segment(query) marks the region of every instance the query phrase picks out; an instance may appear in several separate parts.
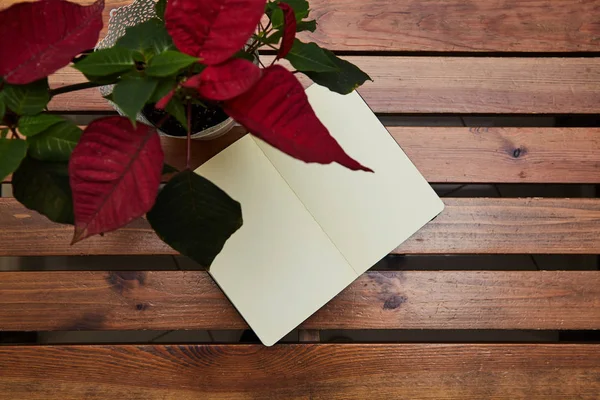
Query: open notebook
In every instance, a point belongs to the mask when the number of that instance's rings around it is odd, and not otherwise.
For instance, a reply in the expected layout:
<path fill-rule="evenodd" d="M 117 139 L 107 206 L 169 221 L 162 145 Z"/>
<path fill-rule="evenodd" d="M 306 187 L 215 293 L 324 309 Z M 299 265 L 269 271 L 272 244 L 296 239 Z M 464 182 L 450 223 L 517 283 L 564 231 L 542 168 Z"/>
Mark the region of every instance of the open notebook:
<path fill-rule="evenodd" d="M 296 327 L 387 254 L 443 210 L 442 202 L 356 91 L 343 97 L 315 84 L 305 91 L 316 114 L 349 155 L 372 169 L 374 173 L 351 171 L 337 164 L 307 164 L 292 158 L 253 136 L 247 135 L 196 170 L 241 203 L 244 225 L 229 239 L 209 269 L 212 276 L 265 345 L 270 346 Z"/>

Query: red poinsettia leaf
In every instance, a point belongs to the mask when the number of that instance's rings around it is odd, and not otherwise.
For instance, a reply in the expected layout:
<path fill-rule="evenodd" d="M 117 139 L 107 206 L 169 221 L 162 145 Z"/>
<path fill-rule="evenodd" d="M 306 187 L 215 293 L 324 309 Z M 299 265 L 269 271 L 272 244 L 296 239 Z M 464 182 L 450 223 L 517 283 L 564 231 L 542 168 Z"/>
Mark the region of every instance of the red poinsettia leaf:
<path fill-rule="evenodd" d="M 243 125 L 253 134 L 287 154 L 302 161 L 326 164 L 336 162 L 352 170 L 373 171 L 349 157 L 316 116 L 301 85 L 292 73 L 283 67 L 277 65 L 266 68 L 261 78 L 252 88 L 240 96 L 223 103 L 223 108 L 231 117 Z"/>
<path fill-rule="evenodd" d="M 168 104 L 173 97 L 175 93 L 175 89 L 173 89 L 170 91 L 155 104 L 155 108 L 158 109 L 165 109 Z"/>
<path fill-rule="evenodd" d="M 0 48 L 2 52 L 0 59 L 0 74 L 6 82 L 13 84 L 26 84 L 44 78 L 66 65 L 78 54 L 95 46 L 102 28 L 102 11 L 104 7 L 104 0 L 99 0 L 88 6 L 84 6 L 66 1 L 42 0 L 37 2 L 18 3 L 0 12 Z"/>
<path fill-rule="evenodd" d="M 225 61 L 244 46 L 256 28 L 265 9 L 266 0 L 168 0 L 165 16 L 166 27 L 174 42 L 179 50 L 190 55 L 201 58 L 201 62 L 207 65 L 214 65 Z"/>
<path fill-rule="evenodd" d="M 70 185 L 72 190 L 75 221 L 74 243 L 90 236 L 118 229 L 149 211 L 154 203 L 158 192 L 163 164 L 163 153 L 158 135 L 155 129 L 139 122 L 135 128 L 126 117 L 107 117 L 93 121 L 85 130 L 78 144 L 73 151 L 69 164 Z"/>
<path fill-rule="evenodd" d="M 187 88 L 196 89 L 200 86 L 201 82 L 201 78 L 199 73 L 190 77 L 185 80 L 181 85 L 183 87 Z"/>
<path fill-rule="evenodd" d="M 284 27 L 281 45 L 277 55 L 277 59 L 283 58 L 289 53 L 293 46 L 296 35 L 297 28 L 297 24 L 295 12 L 293 8 L 286 3 L 278 3 L 279 8 L 281 8 L 283 12 L 284 16 Z"/>
<path fill-rule="evenodd" d="M 260 79 L 261 73 L 260 68 L 251 62 L 243 59 L 232 59 L 224 63 L 214 66 L 209 66 L 202 71 L 199 75 L 192 77 L 192 83 L 189 79 L 184 86 L 188 87 L 195 87 L 200 95 L 207 99 L 221 101 L 228 100 L 240 95 L 249 89 Z M 196 84 L 194 86 L 189 85 Z"/>

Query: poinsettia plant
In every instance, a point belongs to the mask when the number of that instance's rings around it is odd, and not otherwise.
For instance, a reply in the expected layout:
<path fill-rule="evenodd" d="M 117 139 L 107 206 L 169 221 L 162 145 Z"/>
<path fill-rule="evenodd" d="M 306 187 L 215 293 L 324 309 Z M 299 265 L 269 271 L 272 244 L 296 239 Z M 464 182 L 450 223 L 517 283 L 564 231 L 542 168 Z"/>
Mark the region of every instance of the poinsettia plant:
<path fill-rule="evenodd" d="M 335 162 L 353 170 L 370 170 L 348 156 L 315 115 L 295 74 L 301 72 L 317 83 L 341 94 L 348 94 L 370 78 L 359 68 L 314 43 L 305 43 L 296 37 L 296 32 L 316 30 L 316 21 L 308 19 L 310 11 L 307 0 L 159 0 L 155 7 L 156 16 L 127 30 L 113 47 L 93 51 L 103 25 L 104 0 L 85 6 L 63 0 L 43 0 L 16 4 L 0 12 L 0 126 L 0 179 L 12 174 L 13 195 L 21 203 L 56 222 L 74 224 L 74 243 L 90 236 L 115 230 L 144 215 L 158 235 L 175 249 L 208 267 L 228 239 L 242 224 L 242 206 L 211 182 L 192 172 L 190 162 L 191 106 L 215 104 L 258 137 L 291 156 L 304 161 L 326 164 Z M 99 118 L 82 130 L 72 122 L 48 112 L 48 104 L 53 97 L 69 92 L 104 85 L 115 85 L 108 99 L 118 106 L 124 115 Z M 165 165 L 157 128 L 136 121 L 137 114 L 149 104 L 187 127 L 187 170 L 179 171 L 161 188 L 161 180 Z M 68 65 L 81 71 L 88 80 L 78 84 L 50 89 L 47 76 Z M 263 59 L 256 56 L 259 49 L 272 53 Z M 278 63 L 286 59 L 286 68 Z"/>

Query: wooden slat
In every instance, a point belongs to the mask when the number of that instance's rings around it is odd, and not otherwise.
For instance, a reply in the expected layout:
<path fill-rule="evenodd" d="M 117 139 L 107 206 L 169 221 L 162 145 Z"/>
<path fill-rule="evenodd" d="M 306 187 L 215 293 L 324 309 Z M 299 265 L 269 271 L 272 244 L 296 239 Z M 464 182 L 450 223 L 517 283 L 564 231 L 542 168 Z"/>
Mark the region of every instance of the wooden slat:
<path fill-rule="evenodd" d="M 373 110 L 379 113 L 510 113 L 600 113 L 600 58 L 473 58 L 451 57 L 364 57 L 346 57 L 370 74 L 375 82 L 368 82 L 359 90 Z M 50 110 L 62 112 L 85 111 L 111 111 L 112 109 L 101 96 L 97 88 L 56 96 L 50 104 Z M 66 68 L 50 77 L 51 87 L 57 87 L 82 81 L 81 74 L 71 68 Z M 299 75 L 304 84 L 309 84 L 308 80 Z"/>
<path fill-rule="evenodd" d="M 497 128 L 399 127 L 389 126 L 388 130 L 409 157 L 429 182 L 442 183 L 600 183 L 600 128 Z M 219 139 L 210 141 L 194 141 L 192 149 L 193 166 L 199 166 L 222 149 L 244 134 L 243 129 L 237 128 L 232 132 Z M 186 142 L 182 140 L 163 138 L 163 147 L 169 164 L 180 168 L 185 168 Z"/>
<path fill-rule="evenodd" d="M 596 183 L 600 181 L 600 129 L 580 128 L 444 128 L 422 127 L 387 127 L 391 134 L 429 182 L 496 183 Z"/>
<path fill-rule="evenodd" d="M 5 398 L 15 399 L 50 400 L 125 398 L 132 400 L 179 399 L 183 400 L 202 399 L 441 399 L 449 400 L 514 399 L 597 399 L 600 392 L 600 345 L 554 344 L 505 345 L 487 344 L 388 344 L 334 345 L 305 344 L 301 345 L 284 345 L 268 348 L 258 345 L 226 345 L 84 346 L 0 347 L 0 385 Z"/>
<path fill-rule="evenodd" d="M 479 198 L 446 198 L 446 208 L 438 217 L 424 227 L 393 252 L 400 254 L 501 254 L 505 253 L 512 254 L 593 254 L 600 253 L 600 199 L 548 199 L 536 198 L 514 199 Z M 28 210 L 11 198 L 2 198 L 0 202 L 0 256 L 105 255 L 177 254 L 156 236 L 145 219 L 140 219 L 117 231 L 90 238 L 71 246 L 73 227 L 55 224 L 36 213 Z"/>
<path fill-rule="evenodd" d="M 600 183 L 600 128 L 477 128 L 417 127 L 387 127 L 391 134 L 429 182 L 440 183 Z M 242 128 L 236 128 L 231 132 L 216 140 L 192 142 L 192 167 L 199 166 L 246 133 Z M 163 137 L 162 141 L 167 163 L 180 169 L 185 169 L 186 141 Z M 10 182 L 10 176 L 3 181 Z"/>
<path fill-rule="evenodd" d="M 600 329 L 600 271 L 522 271 L 518 272 L 474 271 L 408 271 L 404 272 L 367 272 L 304 323 L 301 329 L 458 329 Z M 246 324 L 205 271 L 70 272 L 6 272 L 0 274 L 0 330 L 17 331 L 89 330 L 157 330 L 246 329 Z"/>
<path fill-rule="evenodd" d="M 427 253 L 432 254 L 461 253 L 494 254 L 504 253 L 515 254 L 523 253 L 538 254 L 542 253 L 555 254 L 567 253 L 572 254 L 595 254 L 600 252 L 600 199 L 552 199 L 548 198 L 504 199 L 474 198 L 472 199 L 444 199 L 447 208 L 434 220 L 419 231 L 393 252 L 401 254 Z"/>
<path fill-rule="evenodd" d="M 311 17 L 316 18 L 319 24 L 316 32 L 306 37 L 336 50 L 433 51 L 473 51 L 552 52 L 599 51 L 600 26 L 596 17 L 600 11 L 600 1 L 554 0 L 550 1 L 528 0 L 513 1 L 507 0 L 446 0 L 424 1 L 398 0 L 311 0 Z"/>
<path fill-rule="evenodd" d="M 387 129 L 429 182 L 440 183 L 600 183 L 600 128 L 497 128 L 399 127 L 392 126 Z M 192 141 L 192 167 L 199 166 L 245 134 L 244 128 L 235 128 L 230 133 L 213 141 Z M 185 169 L 186 141 L 163 137 L 162 143 L 167 163 L 180 169 Z M 10 175 L 3 182 L 10 182 Z"/>
<path fill-rule="evenodd" d="M 311 17 L 318 21 L 318 29 L 314 34 L 306 33 L 300 34 L 303 39 L 317 42 L 334 50 L 351 51 L 466 51 L 556 52 L 599 51 L 600 27 L 596 18 L 600 10 L 600 1 L 554 0 L 550 1 L 522 0 L 517 2 L 506 0 L 442 0 L 417 2 L 406 0 L 311 0 Z M 107 0 L 104 16 L 105 26 L 111 9 L 130 3 L 132 0 Z M 0 9 L 15 3 L 20 0 L 0 0 Z M 82 4 L 88 4 L 93 0 L 77 0 Z"/>

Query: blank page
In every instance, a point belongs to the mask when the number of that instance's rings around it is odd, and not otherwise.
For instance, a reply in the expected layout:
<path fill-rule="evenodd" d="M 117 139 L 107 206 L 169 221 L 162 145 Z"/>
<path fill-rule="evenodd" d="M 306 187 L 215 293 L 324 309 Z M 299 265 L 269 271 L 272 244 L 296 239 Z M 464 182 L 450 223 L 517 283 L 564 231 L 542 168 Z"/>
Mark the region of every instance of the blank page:
<path fill-rule="evenodd" d="M 209 272 L 265 345 L 272 345 L 325 304 L 354 280 L 358 276 L 313 218 L 250 136 L 247 135 L 197 169 L 197 173 L 212 181 L 242 205 L 243 225 L 226 243 L 224 248 L 214 261 Z"/>
<path fill-rule="evenodd" d="M 350 156 L 375 172 L 350 171 L 336 163 L 327 165 L 308 164 L 292 158 L 260 140 L 255 139 L 263 151 L 358 274 L 363 273 L 443 210 L 443 203 L 356 91 L 344 97 L 316 84 L 307 89 L 308 98 L 318 117 Z"/>

